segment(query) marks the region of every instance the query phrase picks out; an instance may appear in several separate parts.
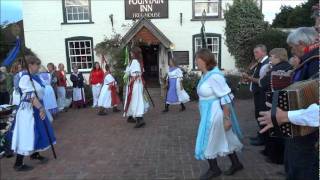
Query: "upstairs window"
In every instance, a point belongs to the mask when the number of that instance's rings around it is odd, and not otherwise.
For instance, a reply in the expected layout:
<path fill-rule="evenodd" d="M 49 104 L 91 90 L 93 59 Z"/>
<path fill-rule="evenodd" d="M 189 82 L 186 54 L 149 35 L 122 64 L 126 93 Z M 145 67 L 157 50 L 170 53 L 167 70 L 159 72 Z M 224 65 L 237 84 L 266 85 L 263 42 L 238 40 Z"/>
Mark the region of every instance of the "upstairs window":
<path fill-rule="evenodd" d="M 202 17 L 203 12 L 205 9 L 206 14 L 206 18 L 216 18 L 220 17 L 220 1 L 222 0 L 193 0 L 193 18 L 196 19 L 201 19 Z"/>
<path fill-rule="evenodd" d="M 64 12 L 64 19 L 65 23 L 86 23 L 91 22 L 91 9 L 90 0 L 63 0 Z"/>

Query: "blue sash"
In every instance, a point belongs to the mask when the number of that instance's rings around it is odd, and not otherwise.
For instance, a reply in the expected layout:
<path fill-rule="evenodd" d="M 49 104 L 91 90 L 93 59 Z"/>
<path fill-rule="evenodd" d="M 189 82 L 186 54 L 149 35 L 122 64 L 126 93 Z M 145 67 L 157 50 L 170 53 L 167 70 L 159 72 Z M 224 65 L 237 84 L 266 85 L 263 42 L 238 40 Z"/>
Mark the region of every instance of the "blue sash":
<path fill-rule="evenodd" d="M 200 125 L 199 126 L 197 139 L 196 143 L 195 154 L 196 159 L 203 160 L 205 159 L 204 155 L 204 151 L 206 150 L 208 142 L 209 134 L 212 127 L 212 119 L 210 119 L 211 115 L 211 109 L 212 105 L 216 100 L 220 100 L 223 98 L 224 100 L 228 100 L 227 97 L 232 102 L 227 104 L 227 105 L 230 110 L 230 115 L 231 115 L 230 119 L 232 124 L 232 128 L 233 132 L 237 135 L 239 139 L 242 139 L 242 133 L 238 122 L 236 113 L 234 109 L 234 105 L 232 100 L 228 93 L 227 95 L 221 97 L 209 99 L 207 100 L 200 100 L 199 103 L 199 109 L 201 117 Z M 214 74 L 218 74 L 224 77 L 223 73 L 217 68 L 217 67 L 203 75 L 200 80 L 197 87 L 198 90 L 205 81 Z"/>

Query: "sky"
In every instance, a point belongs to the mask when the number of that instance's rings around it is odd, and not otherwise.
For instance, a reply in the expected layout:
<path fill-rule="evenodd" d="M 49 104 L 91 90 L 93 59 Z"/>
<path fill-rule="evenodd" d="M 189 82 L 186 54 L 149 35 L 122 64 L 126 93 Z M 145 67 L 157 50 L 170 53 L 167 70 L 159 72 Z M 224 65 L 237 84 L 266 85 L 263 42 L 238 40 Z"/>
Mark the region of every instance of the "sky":
<path fill-rule="evenodd" d="M 21 13 L 22 5 L 22 0 L 0 0 L 0 2 L 1 10 L 0 8 L 1 14 L 0 19 L 0 23 L 2 23 L 5 21 L 14 22 L 18 21 L 22 19 L 22 11 Z M 286 5 L 290 6 L 295 7 L 295 6 L 307 1 L 308 0 L 263 0 L 263 13 L 265 16 L 265 20 L 271 23 L 277 13 L 280 12 L 280 8 L 282 5 Z"/>

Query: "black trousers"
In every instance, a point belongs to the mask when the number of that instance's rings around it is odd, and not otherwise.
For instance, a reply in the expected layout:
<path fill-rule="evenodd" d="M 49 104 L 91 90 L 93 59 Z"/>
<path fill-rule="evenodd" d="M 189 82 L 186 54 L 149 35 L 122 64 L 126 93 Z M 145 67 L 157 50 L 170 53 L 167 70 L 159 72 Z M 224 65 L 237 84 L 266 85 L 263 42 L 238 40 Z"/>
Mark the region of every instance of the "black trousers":
<path fill-rule="evenodd" d="M 255 117 L 258 125 L 261 130 L 264 127 L 260 125 L 258 121 L 258 117 L 260 117 L 259 112 L 262 111 L 267 111 L 268 109 L 265 103 L 266 103 L 266 99 L 265 92 L 261 90 L 259 91 L 254 93 L 254 99 L 255 113 Z M 267 134 L 268 133 L 262 133 L 264 134 L 259 134 L 259 136 L 263 136 L 261 137 L 266 138 Z"/>
<path fill-rule="evenodd" d="M 316 145 L 319 139 L 319 134 L 320 133 L 316 132 L 309 135 L 286 140 L 285 145 L 285 169 L 287 177 L 287 180 L 319 180 L 319 153 L 316 147 Z"/>
<path fill-rule="evenodd" d="M 9 104 L 10 100 L 10 94 L 7 92 L 0 92 L 0 105 L 7 104 Z"/>

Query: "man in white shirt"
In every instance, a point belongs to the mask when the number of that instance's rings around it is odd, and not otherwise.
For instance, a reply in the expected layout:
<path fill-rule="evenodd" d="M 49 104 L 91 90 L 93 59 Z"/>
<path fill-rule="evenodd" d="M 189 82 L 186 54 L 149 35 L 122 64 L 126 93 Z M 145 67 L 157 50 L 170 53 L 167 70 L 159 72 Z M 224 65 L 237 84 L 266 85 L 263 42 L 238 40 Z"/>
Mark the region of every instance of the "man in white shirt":
<path fill-rule="evenodd" d="M 276 118 L 279 125 L 290 122 L 290 123 L 301 126 L 319 127 L 320 122 L 319 117 L 319 105 L 315 104 L 311 104 L 307 109 L 303 109 L 290 111 L 284 111 L 277 107 Z M 259 132 L 263 133 L 270 129 L 271 128 L 273 128 L 273 126 L 271 118 L 271 111 L 264 111 L 260 112 L 261 117 L 258 118 L 258 122 L 259 121 L 261 125 L 265 125 L 265 127 Z M 267 107 L 271 107 L 271 103 L 267 103 Z"/>

